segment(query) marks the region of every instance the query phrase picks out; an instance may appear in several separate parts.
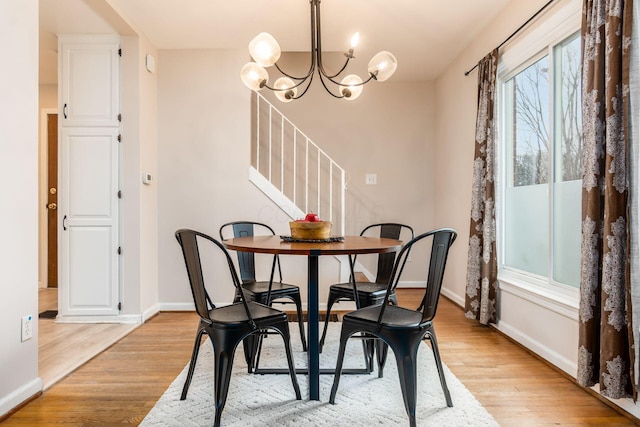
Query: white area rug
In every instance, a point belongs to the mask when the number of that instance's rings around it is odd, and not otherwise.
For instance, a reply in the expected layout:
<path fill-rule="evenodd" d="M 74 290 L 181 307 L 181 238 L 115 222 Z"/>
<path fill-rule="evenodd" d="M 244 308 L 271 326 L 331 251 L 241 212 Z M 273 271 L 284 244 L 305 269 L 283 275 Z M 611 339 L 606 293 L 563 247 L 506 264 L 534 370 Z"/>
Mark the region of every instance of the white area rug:
<path fill-rule="evenodd" d="M 308 380 L 306 375 L 297 375 L 303 399 L 297 402 L 289 375 L 256 375 L 247 373 L 242 346 L 239 345 L 235 355 L 233 373 L 230 384 L 228 398 L 222 416 L 222 426 L 383 426 L 408 425 L 408 418 L 405 411 L 394 356 L 390 350 L 382 379 L 378 379 L 377 372 L 367 375 L 342 375 L 334 406 L 328 402 L 334 375 L 320 375 L 320 401 L 308 401 Z M 497 426 L 496 421 L 444 365 L 447 380 L 454 407 L 447 408 L 430 347 L 424 343 L 418 353 L 419 370 L 418 375 L 417 422 L 418 426 Z M 213 356 L 211 343 L 207 339 L 202 345 L 192 383 L 186 400 L 179 401 L 188 366 L 178 376 L 142 422 L 140 426 L 213 426 L 214 410 Z M 261 367 L 287 367 L 282 339 L 277 335 L 271 335 L 264 341 Z M 335 368 L 341 323 L 332 322 L 320 361 L 321 367 Z M 343 368 L 363 368 L 364 364 L 361 340 L 351 339 L 348 346 Z M 292 342 L 296 367 L 305 367 L 307 362 L 306 353 L 302 353 L 297 325 L 291 322 Z"/>

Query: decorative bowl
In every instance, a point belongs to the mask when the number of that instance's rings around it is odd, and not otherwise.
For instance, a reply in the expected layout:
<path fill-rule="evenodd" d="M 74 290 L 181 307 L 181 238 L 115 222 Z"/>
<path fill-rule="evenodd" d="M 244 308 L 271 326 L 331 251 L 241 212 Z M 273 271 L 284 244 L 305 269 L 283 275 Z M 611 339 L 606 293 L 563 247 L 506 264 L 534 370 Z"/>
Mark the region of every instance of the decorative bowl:
<path fill-rule="evenodd" d="M 329 239 L 331 235 L 332 222 L 330 221 L 306 222 L 298 221 L 290 222 L 291 237 L 295 239 L 308 240 L 324 240 Z"/>

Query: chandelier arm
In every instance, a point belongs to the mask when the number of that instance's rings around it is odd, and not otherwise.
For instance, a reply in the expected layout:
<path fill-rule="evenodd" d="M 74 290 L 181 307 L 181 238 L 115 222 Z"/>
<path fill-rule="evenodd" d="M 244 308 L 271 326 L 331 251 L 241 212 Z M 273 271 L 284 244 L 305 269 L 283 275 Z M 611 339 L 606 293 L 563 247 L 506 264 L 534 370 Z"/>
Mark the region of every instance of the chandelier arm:
<path fill-rule="evenodd" d="M 284 71 L 279 67 L 277 63 L 274 63 L 274 65 L 279 72 L 285 76 L 290 78 L 294 80 L 298 80 L 301 82 L 296 85 L 297 87 L 312 75 L 314 70 L 313 63 L 312 64 L 306 76 L 302 77 L 296 77 L 289 74 Z"/>
<path fill-rule="evenodd" d="M 322 78 L 323 77 L 327 79 L 332 83 L 338 86 L 346 87 L 349 86 L 362 86 L 364 85 L 373 79 L 375 79 L 374 75 L 370 73 L 369 78 L 365 80 L 360 83 L 350 84 L 346 85 L 341 83 L 342 82 L 337 81 L 332 78 L 328 76 L 320 74 Z"/>
<path fill-rule="evenodd" d="M 292 86 L 286 88 L 278 89 L 270 86 L 265 83 L 262 87 L 268 89 L 272 91 L 277 92 L 287 91 L 298 87 L 305 83 L 308 79 L 309 81 L 305 90 L 309 87 L 310 83 L 313 79 L 313 73 L 303 78 L 299 78 L 291 77 L 285 74 L 286 76 L 300 81 Z M 294 98 L 292 99 L 297 99 L 298 97 Z"/>
<path fill-rule="evenodd" d="M 337 95 L 332 92 L 326 83 L 324 79 L 325 78 L 327 78 L 320 73 L 318 73 L 322 84 L 326 91 L 332 96 L 339 99 L 345 98 L 345 96 L 343 95 Z M 332 83 L 337 84 L 339 83 L 337 83 L 330 79 L 329 79 Z"/>
<path fill-rule="evenodd" d="M 345 62 L 338 72 L 332 75 L 328 75 L 322 64 L 322 52 L 318 50 L 318 68 L 321 74 L 325 77 L 331 79 L 333 79 L 337 77 L 345 70 L 348 65 L 351 58 L 348 55 Z"/>
<path fill-rule="evenodd" d="M 308 90 L 313 80 L 313 73 L 312 73 L 309 79 L 308 83 L 302 92 L 302 93 L 297 96 L 292 98 L 293 99 L 298 99 L 302 97 Z"/>

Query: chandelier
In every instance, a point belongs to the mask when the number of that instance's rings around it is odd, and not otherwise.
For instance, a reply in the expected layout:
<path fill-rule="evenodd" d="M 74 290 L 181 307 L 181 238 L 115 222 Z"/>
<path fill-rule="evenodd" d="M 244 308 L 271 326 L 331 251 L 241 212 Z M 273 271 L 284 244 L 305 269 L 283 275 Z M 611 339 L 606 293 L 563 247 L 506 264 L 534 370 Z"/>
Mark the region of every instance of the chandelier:
<path fill-rule="evenodd" d="M 382 51 L 373 56 L 368 65 L 368 77 L 364 81 L 356 74 L 348 74 L 340 80 L 340 76 L 347 67 L 350 60 L 355 58 L 354 51 L 359 39 L 359 32 L 352 37 L 350 49 L 345 54 L 346 60 L 338 72 L 331 74 L 325 70 L 322 60 L 320 12 L 320 0 L 309 0 L 311 13 L 311 64 L 306 75 L 298 77 L 288 74 L 281 69 L 277 63 L 281 53 L 280 45 L 271 34 L 264 32 L 257 35 L 249 44 L 249 52 L 253 61 L 244 65 L 241 71 L 241 78 L 244 84 L 250 89 L 256 91 L 266 88 L 274 92 L 276 97 L 283 102 L 288 102 L 301 97 L 308 91 L 316 71 L 325 90 L 335 98 L 354 100 L 358 98 L 362 92 L 364 84 L 372 80 L 385 81 L 393 75 L 397 67 L 397 61 L 393 54 L 387 51 Z M 272 86 L 268 86 L 269 74 L 266 69 L 273 66 L 284 76 L 277 79 Z"/>

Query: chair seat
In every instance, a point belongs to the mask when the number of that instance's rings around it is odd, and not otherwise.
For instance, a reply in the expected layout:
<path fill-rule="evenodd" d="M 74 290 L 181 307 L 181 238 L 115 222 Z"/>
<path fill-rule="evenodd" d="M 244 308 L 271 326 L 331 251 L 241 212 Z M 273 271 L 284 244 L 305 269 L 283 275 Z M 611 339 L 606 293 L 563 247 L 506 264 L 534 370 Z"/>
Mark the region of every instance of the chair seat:
<path fill-rule="evenodd" d="M 414 328 L 419 329 L 427 326 L 432 322 L 422 322 L 422 312 L 412 310 L 397 306 L 389 305 L 385 309 L 381 325 L 383 328 L 394 329 L 412 329 Z M 365 307 L 349 313 L 344 316 L 344 321 L 351 321 L 360 323 L 377 324 L 382 305 Z"/>
<path fill-rule="evenodd" d="M 224 324 L 225 327 L 235 324 L 239 326 L 247 323 L 249 319 L 242 303 L 236 303 L 234 304 L 209 310 L 209 316 L 213 323 L 214 328 L 216 323 Z M 247 305 L 255 323 L 259 325 L 266 321 L 271 322 L 280 318 L 286 322 L 287 314 L 281 311 L 252 301 L 248 301 Z"/>
<path fill-rule="evenodd" d="M 383 284 L 367 282 L 356 282 L 356 288 L 360 298 L 366 297 L 372 299 L 384 299 L 387 289 L 387 284 Z M 353 300 L 353 286 L 351 282 L 330 285 L 330 290 L 352 300 Z"/>
<path fill-rule="evenodd" d="M 269 281 L 257 281 L 253 282 L 247 282 L 242 284 L 243 289 L 255 295 L 267 294 L 269 289 Z M 281 294 L 289 294 L 293 292 L 299 292 L 299 287 L 294 285 L 274 281 L 272 285 L 271 294 L 273 296 L 277 296 Z"/>

